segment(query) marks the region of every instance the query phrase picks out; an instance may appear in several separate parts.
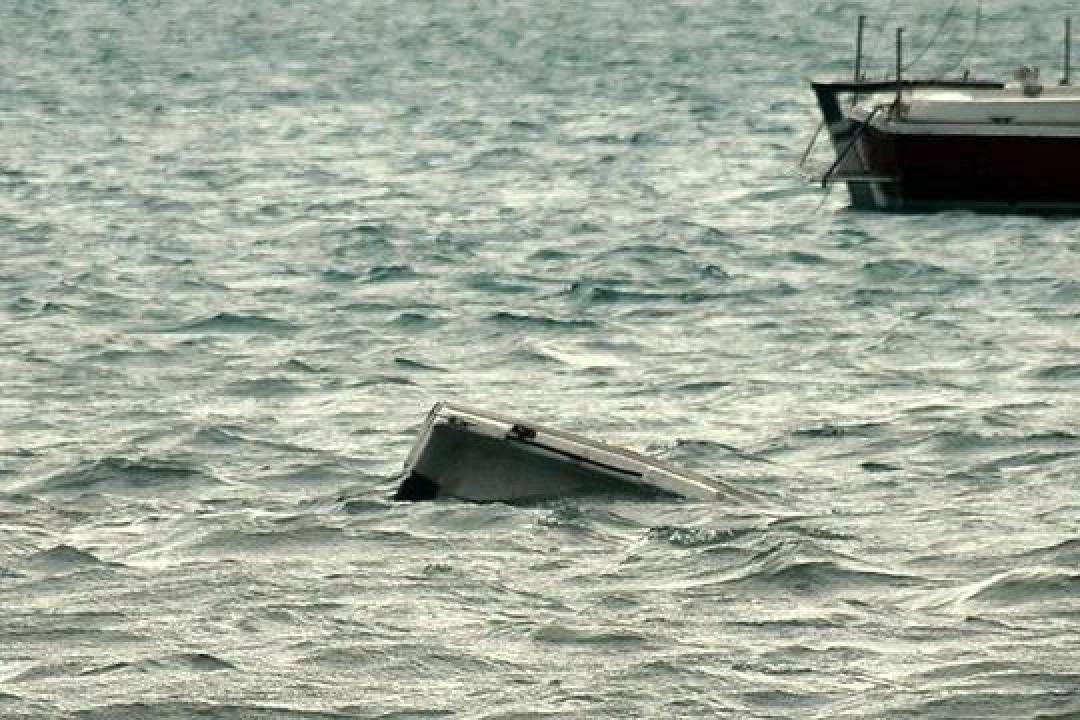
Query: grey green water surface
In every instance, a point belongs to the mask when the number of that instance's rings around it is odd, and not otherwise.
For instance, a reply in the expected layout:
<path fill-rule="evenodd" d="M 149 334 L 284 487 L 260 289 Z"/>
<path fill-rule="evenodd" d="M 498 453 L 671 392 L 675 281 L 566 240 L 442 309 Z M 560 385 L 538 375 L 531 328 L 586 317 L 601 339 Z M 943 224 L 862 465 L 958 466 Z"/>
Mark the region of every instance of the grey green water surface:
<path fill-rule="evenodd" d="M 807 78 L 849 73 L 856 14 L 870 10 L 872 73 L 889 67 L 891 26 L 904 22 L 913 49 L 939 38 L 921 60 L 928 73 L 964 62 L 989 75 L 1028 62 L 1056 74 L 1060 21 L 1070 4 L 1017 2 L 957 3 L 941 32 L 942 3 L 795 2 L 428 0 L 255 1 L 18 0 L 0 7 L 0 717 L 11 718 L 1069 718 L 1080 712 L 1080 219 L 951 214 L 895 216 L 856 213 L 791 173 L 817 122 Z M 517 414 L 643 451 L 738 484 L 754 498 L 712 504 L 627 497 L 566 498 L 531 506 L 391 503 L 395 477 L 427 408 L 443 398 Z"/>

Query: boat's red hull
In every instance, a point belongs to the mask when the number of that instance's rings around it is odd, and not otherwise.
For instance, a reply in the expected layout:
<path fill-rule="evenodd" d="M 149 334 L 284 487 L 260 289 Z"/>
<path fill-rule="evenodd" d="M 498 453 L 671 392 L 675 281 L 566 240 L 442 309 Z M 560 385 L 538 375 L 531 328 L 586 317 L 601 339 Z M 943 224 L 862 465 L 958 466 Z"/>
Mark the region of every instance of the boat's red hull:
<path fill-rule="evenodd" d="M 995 82 L 906 80 L 901 81 L 814 82 L 813 87 L 823 119 L 838 156 L 822 177 L 823 184 L 846 181 L 854 207 L 884 210 L 916 210 L 953 208 L 1045 212 L 1061 211 L 1080 214 L 1080 119 L 1060 110 L 1063 95 L 1045 109 L 1046 124 L 1015 123 L 1016 112 L 1005 112 L 1010 102 L 1020 106 L 1029 95 L 1012 95 L 1004 84 Z M 909 120 L 894 102 L 863 103 L 860 107 L 841 98 L 912 97 L 926 91 L 987 98 L 998 92 L 1003 100 L 977 107 L 986 115 L 985 121 L 931 120 Z M 1002 107 L 1001 117 L 988 112 L 991 107 Z M 1036 115 L 1037 106 L 1027 106 L 1027 116 Z"/>
<path fill-rule="evenodd" d="M 852 179 L 849 185 L 857 205 L 869 205 L 878 209 L 914 210 L 946 207 L 1046 211 L 1080 211 L 1080 136 L 1051 136 L 1004 134 L 897 133 L 869 125 L 857 138 L 859 163 L 870 180 Z M 857 188 L 857 184 L 870 186 Z"/>

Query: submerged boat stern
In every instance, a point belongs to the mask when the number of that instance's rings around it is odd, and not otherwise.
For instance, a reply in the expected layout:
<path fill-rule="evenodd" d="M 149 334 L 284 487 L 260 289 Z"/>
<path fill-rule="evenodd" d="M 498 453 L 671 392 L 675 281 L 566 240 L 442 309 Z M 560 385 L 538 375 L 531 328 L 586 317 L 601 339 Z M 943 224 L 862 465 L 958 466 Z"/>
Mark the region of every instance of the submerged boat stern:
<path fill-rule="evenodd" d="M 673 467 L 655 459 L 566 432 L 488 412 L 440 402 L 430 412 L 407 459 L 395 500 L 418 501 L 449 497 L 475 502 L 527 502 L 559 497 L 634 489 L 696 499 L 715 499 L 727 488 L 717 481 Z"/>

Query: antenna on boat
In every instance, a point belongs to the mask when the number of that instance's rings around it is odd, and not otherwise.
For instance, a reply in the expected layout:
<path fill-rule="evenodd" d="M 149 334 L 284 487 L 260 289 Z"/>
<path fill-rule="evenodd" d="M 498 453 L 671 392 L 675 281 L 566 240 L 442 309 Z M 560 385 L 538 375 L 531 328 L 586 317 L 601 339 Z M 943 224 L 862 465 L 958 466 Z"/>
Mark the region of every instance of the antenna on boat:
<path fill-rule="evenodd" d="M 862 66 L 863 46 L 863 42 L 866 19 L 866 15 L 860 14 L 858 18 L 854 67 L 854 82 L 857 83 L 861 82 L 863 78 Z M 856 92 L 852 94 L 850 102 L 852 106 L 857 105 L 860 95 Z"/>
<path fill-rule="evenodd" d="M 1070 78 L 1071 70 L 1070 66 L 1071 56 L 1071 17 L 1067 16 L 1064 22 L 1064 68 L 1063 79 L 1060 81 L 1062 86 L 1070 85 Z"/>
<path fill-rule="evenodd" d="M 854 81 L 859 83 L 862 79 L 862 62 L 864 33 L 867 16 L 861 13 L 858 18 L 854 67 Z"/>
<path fill-rule="evenodd" d="M 895 102 L 898 107 L 902 98 L 903 46 L 903 38 L 904 28 L 899 26 L 896 30 L 896 96 Z"/>

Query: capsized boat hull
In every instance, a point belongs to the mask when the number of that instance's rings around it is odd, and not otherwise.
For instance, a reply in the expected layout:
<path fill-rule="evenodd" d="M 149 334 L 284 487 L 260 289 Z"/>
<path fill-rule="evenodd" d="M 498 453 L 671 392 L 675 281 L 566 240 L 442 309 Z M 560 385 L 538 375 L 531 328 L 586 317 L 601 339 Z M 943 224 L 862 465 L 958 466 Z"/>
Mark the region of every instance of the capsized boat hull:
<path fill-rule="evenodd" d="M 405 464 L 401 482 L 394 498 L 398 500 L 429 500 L 445 496 L 476 502 L 527 502 L 559 497 L 635 489 L 694 499 L 714 500 L 732 490 L 717 480 L 671 466 L 656 459 L 570 433 L 484 411 L 441 402 L 432 409 Z"/>

